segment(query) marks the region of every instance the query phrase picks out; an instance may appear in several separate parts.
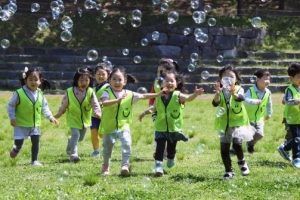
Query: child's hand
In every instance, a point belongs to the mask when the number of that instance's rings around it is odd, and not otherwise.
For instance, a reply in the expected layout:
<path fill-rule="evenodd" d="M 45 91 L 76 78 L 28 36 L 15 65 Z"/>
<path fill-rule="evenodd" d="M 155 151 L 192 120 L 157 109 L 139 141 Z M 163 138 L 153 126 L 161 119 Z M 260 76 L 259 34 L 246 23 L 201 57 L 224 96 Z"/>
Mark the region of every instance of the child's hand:
<path fill-rule="evenodd" d="M 139 120 L 141 123 L 144 116 L 145 116 L 145 112 L 142 112 L 139 116 Z"/>
<path fill-rule="evenodd" d="M 236 85 L 232 84 L 229 89 L 229 93 L 232 95 L 236 94 L 235 93 L 235 86 Z"/>
<path fill-rule="evenodd" d="M 16 120 L 14 119 L 13 118 L 10 122 L 11 126 L 16 126 L 17 124 L 16 125 Z"/>
<path fill-rule="evenodd" d="M 57 119 L 61 116 L 58 112 L 57 115 L 56 113 L 53 117 Z"/>
<path fill-rule="evenodd" d="M 54 117 L 50 119 L 50 122 L 54 123 L 55 125 L 59 125 L 59 121 Z"/>
<path fill-rule="evenodd" d="M 119 103 L 124 99 L 126 98 L 127 94 L 125 93 L 120 97 L 118 99 L 118 103 Z"/>
<path fill-rule="evenodd" d="M 257 105 L 260 105 L 262 102 L 263 101 L 259 99 L 258 101 L 257 99 Z"/>
<path fill-rule="evenodd" d="M 200 95 L 204 93 L 204 89 L 203 88 L 199 88 L 199 90 L 196 85 L 195 88 L 194 93 L 198 95 Z"/>
<path fill-rule="evenodd" d="M 223 88 L 221 86 L 220 82 L 217 82 L 214 86 L 214 91 L 219 94 L 222 90 Z"/>

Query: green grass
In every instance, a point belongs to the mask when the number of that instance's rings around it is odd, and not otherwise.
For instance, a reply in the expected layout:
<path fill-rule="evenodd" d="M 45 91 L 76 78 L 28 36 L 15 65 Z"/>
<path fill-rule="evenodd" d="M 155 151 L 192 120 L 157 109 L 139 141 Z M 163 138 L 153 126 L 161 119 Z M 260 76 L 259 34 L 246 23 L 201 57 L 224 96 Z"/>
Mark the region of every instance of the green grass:
<path fill-rule="evenodd" d="M 44 120 L 41 129 L 42 133 L 39 159 L 44 165 L 40 167 L 34 167 L 29 164 L 31 156 L 30 150 L 31 146 L 30 140 L 25 140 L 25 145 L 16 159 L 9 158 L 9 152 L 13 144 L 13 132 L 6 113 L 7 103 L 12 93 L 7 92 L 1 92 L 0 107 L 3 111 L 0 116 L 2 126 L 0 132 L 0 174 L 1 178 L 0 187 L 1 199 L 114 199 L 283 199 L 299 199 L 300 171 L 294 168 L 280 157 L 276 149 L 283 141 L 285 131 L 281 123 L 283 107 L 280 103 L 283 94 L 273 94 L 274 114 L 270 120 L 265 123 L 265 136 L 255 147 L 256 153 L 252 155 L 245 153 L 246 159 L 251 171 L 250 176 L 242 177 L 236 163 L 236 157 L 232 157 L 233 166 L 236 172 L 234 179 L 227 181 L 221 180 L 224 170 L 220 155 L 218 135 L 213 129 L 215 110 L 211 105 L 212 95 L 206 94 L 192 102 L 186 104 L 184 118 L 184 132 L 191 137 L 187 143 L 179 142 L 177 148 L 177 162 L 175 167 L 171 169 L 165 168 L 166 173 L 164 177 L 158 178 L 153 175 L 152 170 L 154 165 L 153 158 L 154 145 L 153 138 L 153 126 L 151 116 L 146 116 L 141 124 L 138 120 L 138 114 L 147 107 L 147 101 L 139 101 L 134 106 L 134 122 L 132 126 L 132 133 L 133 149 L 131 161 L 131 177 L 123 178 L 119 176 L 121 160 L 121 149 L 119 140 L 114 147 L 111 167 L 111 175 L 103 177 L 100 173 L 102 158 L 91 158 L 92 149 L 89 130 L 85 139 L 79 145 L 79 154 L 83 160 L 76 164 L 69 163 L 68 156 L 65 152 L 67 137 L 69 130 L 66 125 L 65 116 L 60 117 L 60 126 L 55 126 Z M 52 112 L 56 112 L 61 100 L 61 96 L 47 96 Z"/>

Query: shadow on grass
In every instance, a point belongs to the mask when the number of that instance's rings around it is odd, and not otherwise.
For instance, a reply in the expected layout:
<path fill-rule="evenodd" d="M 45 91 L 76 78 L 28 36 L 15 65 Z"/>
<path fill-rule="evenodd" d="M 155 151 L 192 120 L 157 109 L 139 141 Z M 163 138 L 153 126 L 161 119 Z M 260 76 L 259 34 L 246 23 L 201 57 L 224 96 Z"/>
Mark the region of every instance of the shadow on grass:
<path fill-rule="evenodd" d="M 172 179 L 175 181 L 180 182 L 184 181 L 188 181 L 190 183 L 194 183 L 207 181 L 216 180 L 222 180 L 217 178 L 212 178 L 203 176 L 199 176 L 192 174 L 188 173 L 190 174 L 177 174 L 170 177 Z"/>
<path fill-rule="evenodd" d="M 283 162 L 279 161 L 275 161 L 263 160 L 258 160 L 260 161 L 256 161 L 255 164 L 255 165 L 259 166 L 263 166 L 270 167 L 279 168 L 291 166 L 291 163 L 289 163 L 286 161 L 287 162 L 281 161 Z"/>

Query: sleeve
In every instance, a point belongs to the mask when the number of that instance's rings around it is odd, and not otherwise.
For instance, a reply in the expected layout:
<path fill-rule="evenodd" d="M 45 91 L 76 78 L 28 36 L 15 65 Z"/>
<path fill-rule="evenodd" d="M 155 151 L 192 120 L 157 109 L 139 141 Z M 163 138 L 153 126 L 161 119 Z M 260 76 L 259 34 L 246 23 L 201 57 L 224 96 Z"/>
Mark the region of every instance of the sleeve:
<path fill-rule="evenodd" d="M 43 96 L 42 111 L 43 116 L 49 120 L 53 118 L 52 112 L 51 112 L 47 101 L 45 97 Z"/>
<path fill-rule="evenodd" d="M 14 92 L 14 93 L 8 104 L 8 106 L 7 110 L 10 120 L 15 119 L 16 119 L 15 115 L 15 111 L 16 107 L 19 103 L 20 99 L 19 101 L 19 96 L 17 92 Z"/>
<path fill-rule="evenodd" d="M 108 98 L 109 100 L 109 93 L 106 91 L 104 91 L 101 96 L 100 99 L 101 100 L 104 98 Z"/>
<path fill-rule="evenodd" d="M 259 99 L 252 99 L 251 91 L 252 90 L 248 89 L 245 94 L 245 104 L 252 105 L 257 105 Z"/>
<path fill-rule="evenodd" d="M 63 115 L 66 111 L 68 107 L 69 103 L 68 101 L 68 97 L 67 93 L 65 93 L 62 100 L 61 104 L 58 111 L 58 116 L 59 116 Z"/>
<path fill-rule="evenodd" d="M 298 105 L 298 103 L 299 99 L 293 99 L 293 95 L 291 90 L 289 89 L 287 89 L 284 97 L 284 101 L 286 105 Z"/>
<path fill-rule="evenodd" d="M 268 99 L 268 101 L 266 107 L 266 116 L 271 117 L 273 112 L 272 103 L 272 102 L 271 93 Z"/>
<path fill-rule="evenodd" d="M 140 99 L 144 97 L 144 95 L 139 93 L 133 92 L 133 98 L 132 103 L 134 104 L 135 103 Z"/>
<path fill-rule="evenodd" d="M 244 91 L 244 90 L 241 86 L 240 89 L 239 88 L 237 95 L 238 93 L 238 99 L 237 97 L 236 101 L 241 102 L 245 100 Z"/>
<path fill-rule="evenodd" d="M 93 112 L 98 115 L 101 115 L 101 110 L 99 102 L 94 91 L 93 91 L 91 99 L 91 104 L 93 108 Z"/>

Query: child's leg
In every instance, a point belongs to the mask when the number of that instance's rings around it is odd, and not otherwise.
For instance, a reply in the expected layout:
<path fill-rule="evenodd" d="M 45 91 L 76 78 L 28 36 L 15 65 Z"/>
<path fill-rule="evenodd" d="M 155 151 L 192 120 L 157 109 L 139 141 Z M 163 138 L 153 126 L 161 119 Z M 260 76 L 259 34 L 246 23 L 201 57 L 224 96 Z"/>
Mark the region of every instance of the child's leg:
<path fill-rule="evenodd" d="M 102 143 L 103 149 L 103 165 L 107 165 L 107 167 L 110 163 L 110 160 L 112 153 L 113 148 L 115 143 L 116 135 L 117 134 L 104 134 Z"/>
<path fill-rule="evenodd" d="M 32 145 L 31 150 L 31 157 L 32 155 L 31 159 L 32 157 L 31 161 L 33 162 L 38 160 L 38 156 L 40 144 L 40 135 L 32 135 L 30 136 Z"/>
<path fill-rule="evenodd" d="M 173 142 L 172 142 L 169 140 L 167 140 L 167 148 L 166 148 L 168 153 L 167 156 L 168 159 L 173 159 L 175 158 L 176 150 L 177 141 Z"/>
<path fill-rule="evenodd" d="M 156 139 L 156 147 L 155 156 L 155 160 L 163 162 L 161 161 L 163 161 L 163 157 L 165 148 L 166 140 L 165 138 L 158 138 L 160 139 Z"/>
<path fill-rule="evenodd" d="M 24 139 L 18 139 L 14 140 L 14 143 L 15 147 L 13 149 L 14 151 L 19 152 L 22 148 L 24 141 Z"/>
<path fill-rule="evenodd" d="M 71 128 L 71 136 L 70 141 L 71 151 L 71 155 L 74 154 L 76 154 L 77 156 L 78 143 L 80 136 L 80 130 L 76 128 Z"/>
<path fill-rule="evenodd" d="M 298 143 L 294 140 L 298 137 L 300 138 L 300 125 L 289 125 L 293 138 L 291 141 L 292 149 L 293 157 L 292 155 L 293 160 L 297 158 L 300 158 L 300 143 Z"/>
<path fill-rule="evenodd" d="M 91 138 L 93 149 L 94 150 L 99 150 L 99 142 L 98 133 L 98 129 L 94 128 L 92 128 L 91 131 Z"/>
<path fill-rule="evenodd" d="M 129 162 L 131 154 L 131 149 L 132 151 L 131 144 L 132 144 L 131 139 L 131 135 L 130 131 L 126 131 L 121 131 L 119 134 L 119 138 L 121 142 L 122 146 L 122 166 L 129 166 Z"/>
<path fill-rule="evenodd" d="M 84 129 L 79 130 L 80 134 L 78 141 L 80 142 L 81 140 L 82 142 L 86 134 L 87 130 L 87 128 L 82 128 Z"/>
<path fill-rule="evenodd" d="M 225 172 L 230 172 L 232 171 L 232 167 L 231 160 L 229 152 L 230 148 L 230 143 L 225 143 L 221 142 L 220 144 L 221 148 L 220 153 L 221 151 L 221 157 L 225 168 Z"/>
<path fill-rule="evenodd" d="M 248 151 L 249 153 L 253 153 L 254 151 L 253 146 L 260 140 L 264 137 L 264 133 L 263 131 L 264 127 L 264 123 L 260 123 L 258 124 L 251 124 L 255 129 L 255 134 L 254 132 L 253 139 L 251 141 L 247 142 Z"/>
<path fill-rule="evenodd" d="M 242 147 L 242 139 L 237 138 L 233 138 L 233 142 L 232 146 L 234 149 L 236 153 L 238 160 L 242 160 L 244 159 L 244 155 Z"/>

